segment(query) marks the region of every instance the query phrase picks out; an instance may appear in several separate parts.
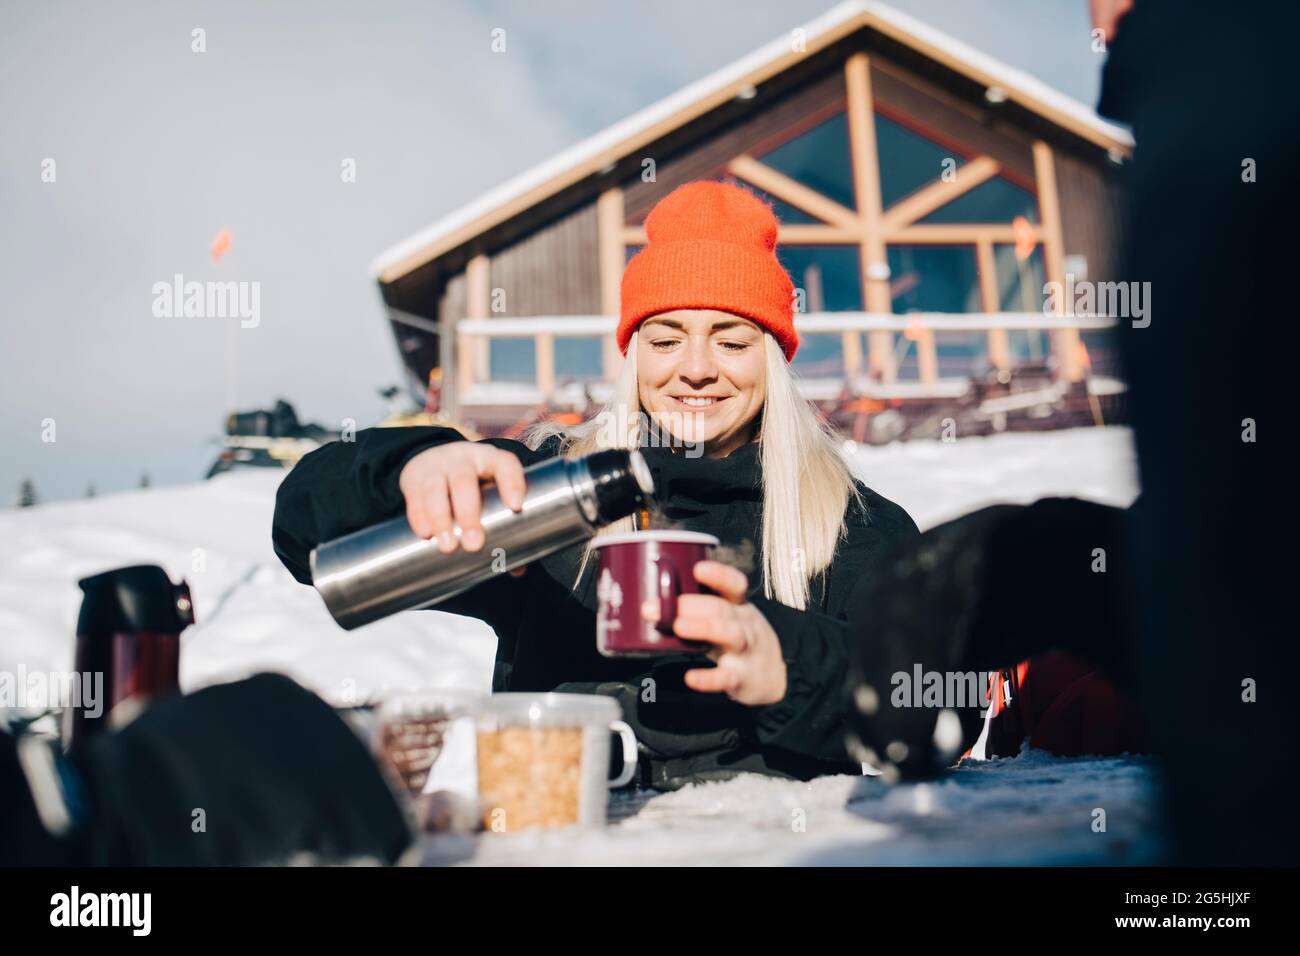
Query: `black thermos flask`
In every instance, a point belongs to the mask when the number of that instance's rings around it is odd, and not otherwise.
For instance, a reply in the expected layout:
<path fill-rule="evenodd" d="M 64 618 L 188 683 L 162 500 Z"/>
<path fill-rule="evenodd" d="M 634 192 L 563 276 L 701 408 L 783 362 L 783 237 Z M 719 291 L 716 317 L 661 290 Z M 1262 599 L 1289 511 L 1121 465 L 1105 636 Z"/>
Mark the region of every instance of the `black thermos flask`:
<path fill-rule="evenodd" d="M 79 747 L 110 720 L 113 709 L 127 700 L 142 704 L 150 697 L 179 690 L 179 647 L 181 631 L 195 620 L 188 583 L 173 584 L 163 568 L 149 564 L 114 569 L 78 581 L 84 594 L 77 626 L 75 666 L 83 686 L 88 672 L 104 697 L 94 709 L 83 705 L 73 710 L 69 733 L 69 747 Z"/>

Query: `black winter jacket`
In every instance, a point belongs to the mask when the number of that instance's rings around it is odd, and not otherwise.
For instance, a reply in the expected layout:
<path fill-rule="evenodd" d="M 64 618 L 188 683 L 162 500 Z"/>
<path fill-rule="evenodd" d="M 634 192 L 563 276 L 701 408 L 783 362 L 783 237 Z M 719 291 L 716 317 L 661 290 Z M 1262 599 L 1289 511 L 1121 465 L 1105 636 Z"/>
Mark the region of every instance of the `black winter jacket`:
<path fill-rule="evenodd" d="M 833 563 L 811 582 L 810 610 L 797 610 L 763 596 L 761 573 L 761 474 L 757 443 L 749 443 L 722 459 L 688 458 L 670 448 L 643 446 L 661 507 L 675 526 L 713 534 L 725 545 L 754 548 L 750 600 L 767 617 L 780 641 L 788 670 L 787 697 L 773 705 L 747 708 L 723 696 L 690 691 L 681 680 L 685 670 L 700 666 L 702 658 L 612 659 L 601 656 L 595 647 L 596 561 L 590 561 L 577 590 L 572 589 L 584 547 L 577 544 L 533 563 L 521 578 L 503 574 L 438 605 L 434 609 L 479 618 L 498 635 L 493 691 L 600 692 L 617 698 L 641 745 L 642 783 L 661 789 L 752 771 L 806 779 L 825 773 L 861 771 L 845 754 L 849 630 L 843 617 L 852 591 L 881 572 L 879 561 L 890 544 L 919 533 L 906 511 L 860 484 L 867 510 L 852 509 Z M 405 512 L 397 479 L 407 461 L 429 447 L 465 439 L 453 428 L 425 427 L 363 429 L 352 442 L 333 442 L 305 456 L 279 486 L 272 537 L 277 554 L 298 581 L 310 584 L 308 554 L 319 543 Z M 510 439 L 487 439 L 483 442 L 514 453 L 526 467 L 558 454 L 559 438 L 550 438 L 535 450 Z"/>

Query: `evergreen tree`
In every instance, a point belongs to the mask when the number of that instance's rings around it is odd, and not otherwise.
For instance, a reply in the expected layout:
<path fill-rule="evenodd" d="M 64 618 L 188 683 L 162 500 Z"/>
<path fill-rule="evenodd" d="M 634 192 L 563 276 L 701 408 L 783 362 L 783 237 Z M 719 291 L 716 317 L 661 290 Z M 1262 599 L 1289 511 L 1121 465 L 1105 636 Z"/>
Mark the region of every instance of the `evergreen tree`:
<path fill-rule="evenodd" d="M 142 473 L 139 485 L 140 489 L 145 489 L 151 487 L 151 480 L 147 470 Z"/>
<path fill-rule="evenodd" d="M 96 496 L 96 490 L 93 482 L 88 483 L 84 496 L 86 498 L 92 498 Z"/>
<path fill-rule="evenodd" d="M 17 507 L 31 507 L 36 505 L 39 501 L 34 485 L 31 479 L 23 479 L 20 485 L 17 501 Z"/>

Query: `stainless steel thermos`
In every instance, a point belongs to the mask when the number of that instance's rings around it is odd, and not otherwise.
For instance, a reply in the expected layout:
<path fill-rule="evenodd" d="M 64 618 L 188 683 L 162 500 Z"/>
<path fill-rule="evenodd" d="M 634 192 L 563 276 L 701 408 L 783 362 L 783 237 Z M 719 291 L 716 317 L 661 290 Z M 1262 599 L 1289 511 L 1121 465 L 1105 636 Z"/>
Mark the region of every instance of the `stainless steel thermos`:
<path fill-rule="evenodd" d="M 526 493 L 522 509 L 517 514 L 504 503 L 494 485 L 483 486 L 481 521 L 485 536 L 484 546 L 472 554 L 461 547 L 445 555 L 434 540 L 423 540 L 412 531 L 404 515 L 319 545 L 310 554 L 312 580 L 332 616 L 344 629 L 353 629 L 401 611 L 432 606 L 493 577 L 591 537 L 599 528 L 648 505 L 654 494 L 652 475 L 639 450 L 605 450 L 577 459 L 554 458 L 525 469 Z"/>

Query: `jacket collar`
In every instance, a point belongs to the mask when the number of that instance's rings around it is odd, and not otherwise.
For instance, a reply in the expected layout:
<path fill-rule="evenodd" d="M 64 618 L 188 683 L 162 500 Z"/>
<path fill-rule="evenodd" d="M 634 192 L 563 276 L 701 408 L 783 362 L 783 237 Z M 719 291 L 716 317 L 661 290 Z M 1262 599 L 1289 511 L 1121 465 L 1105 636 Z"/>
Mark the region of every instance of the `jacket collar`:
<path fill-rule="evenodd" d="M 689 457 L 686 450 L 657 446 L 642 446 L 641 451 L 653 475 L 657 500 L 671 518 L 684 517 L 704 509 L 741 502 L 761 503 L 761 459 L 758 442 L 750 442 L 739 447 L 725 458 Z"/>

